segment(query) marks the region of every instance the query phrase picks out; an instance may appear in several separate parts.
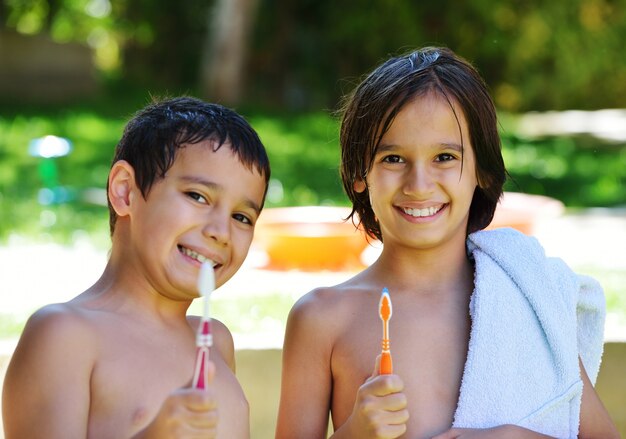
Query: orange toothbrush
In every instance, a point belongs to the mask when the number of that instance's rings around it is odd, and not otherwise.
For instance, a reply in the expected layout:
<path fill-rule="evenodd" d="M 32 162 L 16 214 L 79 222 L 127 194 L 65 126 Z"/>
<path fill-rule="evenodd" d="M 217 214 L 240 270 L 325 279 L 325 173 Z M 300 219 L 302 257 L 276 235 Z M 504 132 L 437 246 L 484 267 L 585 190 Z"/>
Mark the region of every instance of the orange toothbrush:
<path fill-rule="evenodd" d="M 393 373 L 392 360 L 390 349 L 389 328 L 389 321 L 392 315 L 392 304 L 387 287 L 383 288 L 379 304 L 379 315 L 382 321 L 383 329 L 382 348 L 379 371 L 381 375 L 391 374 Z"/>

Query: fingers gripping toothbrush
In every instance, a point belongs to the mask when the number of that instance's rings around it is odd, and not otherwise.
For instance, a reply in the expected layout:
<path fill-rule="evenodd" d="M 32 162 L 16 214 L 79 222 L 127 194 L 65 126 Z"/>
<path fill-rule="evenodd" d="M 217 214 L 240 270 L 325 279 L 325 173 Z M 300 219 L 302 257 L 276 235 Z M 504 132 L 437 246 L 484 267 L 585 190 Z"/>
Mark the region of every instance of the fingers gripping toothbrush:
<path fill-rule="evenodd" d="M 390 351 L 389 326 L 389 321 L 392 315 L 392 304 L 387 287 L 383 288 L 379 304 L 379 315 L 382 321 L 383 331 L 382 348 L 379 371 L 381 375 L 393 374 L 392 359 Z"/>
<path fill-rule="evenodd" d="M 198 281 L 198 289 L 203 299 L 203 314 L 196 336 L 196 361 L 192 383 L 192 387 L 198 389 L 206 389 L 208 385 L 208 371 L 209 351 L 213 341 L 211 331 L 211 320 L 209 312 L 209 298 L 211 293 L 215 288 L 215 283 L 214 272 L 211 261 L 206 261 L 201 265 Z"/>

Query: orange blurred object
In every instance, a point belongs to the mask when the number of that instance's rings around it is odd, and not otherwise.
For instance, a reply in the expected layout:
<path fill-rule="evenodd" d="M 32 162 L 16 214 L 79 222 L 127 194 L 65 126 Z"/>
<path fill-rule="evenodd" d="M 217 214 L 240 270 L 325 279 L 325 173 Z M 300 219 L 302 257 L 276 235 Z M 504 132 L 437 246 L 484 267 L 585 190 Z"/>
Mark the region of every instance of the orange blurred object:
<path fill-rule="evenodd" d="M 487 229 L 492 229 L 500 227 L 511 227 L 516 229 L 525 234 L 530 235 L 534 233 L 536 224 L 543 219 L 558 217 L 564 212 L 564 206 L 561 201 L 545 196 L 511 192 L 505 192 L 496 209 L 494 217 Z"/>
<path fill-rule="evenodd" d="M 343 221 L 350 213 L 350 208 L 318 206 L 301 206 L 303 207 L 265 208 L 257 221 L 253 244 L 267 254 L 269 263 L 263 268 L 278 270 L 298 269 L 304 271 L 316 271 L 320 270 L 347 271 L 358 270 L 365 267 L 360 256 L 368 245 L 365 235 L 354 226 L 351 220 Z"/>
<path fill-rule="evenodd" d="M 350 220 L 344 221 L 351 211 L 349 207 L 305 206 L 301 207 L 265 208 L 257 221 L 253 245 L 267 255 L 267 262 L 262 268 L 276 270 L 286 270 L 317 271 L 321 270 L 340 271 L 358 271 L 367 265 L 362 256 L 369 244 L 363 232 L 356 229 Z M 502 227 L 512 227 L 528 235 L 534 234 L 535 225 L 543 219 L 558 217 L 564 212 L 564 205 L 559 200 L 544 196 L 509 192 L 505 192 L 496 210 L 493 220 L 487 229 Z"/>

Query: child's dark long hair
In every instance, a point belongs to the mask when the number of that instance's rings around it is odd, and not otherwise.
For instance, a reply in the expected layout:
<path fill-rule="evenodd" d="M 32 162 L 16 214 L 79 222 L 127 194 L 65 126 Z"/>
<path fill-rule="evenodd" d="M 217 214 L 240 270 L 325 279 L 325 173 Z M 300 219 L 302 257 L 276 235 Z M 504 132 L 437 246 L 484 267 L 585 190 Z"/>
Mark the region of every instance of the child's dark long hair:
<path fill-rule="evenodd" d="M 250 170 L 255 170 L 266 179 L 266 193 L 270 175 L 269 160 L 265 149 L 256 132 L 242 116 L 232 110 L 217 104 L 208 103 L 192 97 L 178 97 L 164 100 L 157 100 L 136 113 L 126 126 L 123 135 L 116 148 L 112 163 L 122 160 L 127 161 L 134 169 L 136 183 L 145 198 L 156 181 L 163 178 L 174 162 L 178 149 L 186 145 L 199 143 L 205 140 L 215 140 L 218 150 L 226 141 L 242 164 Z M 110 229 L 112 235 L 117 217 L 109 201 Z"/>
<path fill-rule="evenodd" d="M 435 48 L 427 47 L 402 56 L 391 58 L 373 71 L 363 81 L 344 101 L 340 138 L 342 153 L 340 172 L 344 188 L 354 207 L 349 217 L 357 221 L 369 236 L 382 240 L 381 232 L 370 203 L 368 190 L 357 192 L 354 188 L 355 181 L 365 181 L 380 141 L 403 106 L 415 98 L 430 93 L 435 93 L 445 98 L 454 112 L 452 102 L 456 102 L 463 112 L 476 158 L 476 171 L 479 184 L 475 191 L 470 209 L 467 230 L 468 234 L 486 227 L 491 222 L 506 179 L 506 171 L 501 151 L 501 141 L 498 134 L 496 112 L 493 101 L 482 78 L 472 65 L 446 48 Z M 461 115 L 455 114 L 458 122 Z"/>

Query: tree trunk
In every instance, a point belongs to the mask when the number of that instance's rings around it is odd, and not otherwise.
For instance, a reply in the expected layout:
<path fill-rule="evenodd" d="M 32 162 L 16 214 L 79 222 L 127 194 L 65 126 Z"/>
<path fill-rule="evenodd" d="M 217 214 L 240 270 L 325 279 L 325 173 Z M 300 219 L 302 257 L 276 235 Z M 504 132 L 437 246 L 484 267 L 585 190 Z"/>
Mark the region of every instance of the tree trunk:
<path fill-rule="evenodd" d="M 240 103 L 243 95 L 245 79 L 244 71 L 248 50 L 248 38 L 250 34 L 256 13 L 258 0 L 218 0 L 209 15 L 209 25 L 203 55 L 203 61 L 201 65 L 201 90 L 206 99 L 229 106 L 235 106 Z"/>

